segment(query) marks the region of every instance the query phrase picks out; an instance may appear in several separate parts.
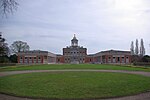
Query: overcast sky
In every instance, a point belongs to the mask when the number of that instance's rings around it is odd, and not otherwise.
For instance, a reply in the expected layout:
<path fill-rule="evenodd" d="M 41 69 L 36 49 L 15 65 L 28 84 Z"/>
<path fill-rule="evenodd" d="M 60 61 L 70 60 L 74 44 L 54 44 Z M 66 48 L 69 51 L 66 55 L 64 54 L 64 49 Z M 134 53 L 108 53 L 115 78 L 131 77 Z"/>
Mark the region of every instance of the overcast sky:
<path fill-rule="evenodd" d="M 30 46 L 31 50 L 46 50 L 51 52 L 56 53 L 62 54 L 62 48 L 70 45 L 70 41 L 75 33 L 79 41 L 79 45 L 87 48 L 89 53 L 95 53 L 104 50 L 108 50 L 112 49 L 119 50 L 130 50 L 131 41 L 135 41 L 137 38 L 140 42 L 141 37 L 144 39 L 144 43 L 146 50 L 146 54 L 150 54 L 150 46 L 149 48 L 150 40 L 150 0 L 18 0 L 19 4 L 18 10 L 12 15 L 9 15 L 7 19 L 0 17 L 0 30 L 3 34 L 3 36 L 8 41 L 6 41 L 10 46 L 14 41 L 19 40 L 27 42 Z"/>

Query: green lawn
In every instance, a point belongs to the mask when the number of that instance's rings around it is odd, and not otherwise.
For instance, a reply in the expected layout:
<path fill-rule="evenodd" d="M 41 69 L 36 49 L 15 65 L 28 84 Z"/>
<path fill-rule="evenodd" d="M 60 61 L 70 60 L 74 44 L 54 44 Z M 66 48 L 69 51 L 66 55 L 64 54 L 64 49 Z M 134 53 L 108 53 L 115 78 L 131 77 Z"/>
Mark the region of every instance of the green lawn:
<path fill-rule="evenodd" d="M 24 74 L 14 75 L 10 76 L 0 77 L 0 92 L 3 93 L 12 94 L 18 96 L 24 96 L 36 98 L 50 98 L 67 99 L 96 98 L 103 98 L 121 96 L 136 94 L 141 92 L 145 92 L 146 90 L 150 90 L 150 78 L 139 75 L 126 74 L 120 73 L 113 73 L 93 72 L 55 72 L 51 73 L 36 73 Z"/>
<path fill-rule="evenodd" d="M 16 66 L 6 67 L 2 67 L 1 66 L 0 71 L 8 71 L 23 70 L 47 70 L 58 69 L 56 70 L 63 69 L 99 69 L 114 70 L 127 70 L 142 71 L 149 71 L 150 73 L 150 67 L 141 67 L 127 66 L 123 65 L 125 66 L 121 65 L 123 66 L 117 65 L 112 65 L 96 64 L 54 64 L 50 65 L 38 65 L 22 66 Z"/>

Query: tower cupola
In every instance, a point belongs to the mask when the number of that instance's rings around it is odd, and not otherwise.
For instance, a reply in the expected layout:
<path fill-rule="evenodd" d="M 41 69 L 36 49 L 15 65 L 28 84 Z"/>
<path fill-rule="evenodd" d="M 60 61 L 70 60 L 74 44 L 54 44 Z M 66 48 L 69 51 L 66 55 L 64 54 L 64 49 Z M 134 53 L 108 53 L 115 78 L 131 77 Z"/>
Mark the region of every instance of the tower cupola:
<path fill-rule="evenodd" d="M 78 41 L 74 33 L 74 36 L 72 40 L 71 41 L 71 46 L 78 46 Z"/>

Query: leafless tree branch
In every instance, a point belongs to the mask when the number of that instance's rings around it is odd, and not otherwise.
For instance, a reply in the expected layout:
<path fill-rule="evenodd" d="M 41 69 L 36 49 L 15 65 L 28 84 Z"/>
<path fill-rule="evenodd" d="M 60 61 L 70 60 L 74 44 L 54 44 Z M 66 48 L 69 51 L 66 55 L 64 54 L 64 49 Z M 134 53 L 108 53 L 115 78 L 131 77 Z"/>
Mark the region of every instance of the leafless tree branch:
<path fill-rule="evenodd" d="M 13 13 L 13 12 L 17 10 L 19 4 L 18 4 L 17 0 L 0 0 L 0 14 L 6 17 L 7 17 L 7 15 L 11 13 L 12 15 Z"/>

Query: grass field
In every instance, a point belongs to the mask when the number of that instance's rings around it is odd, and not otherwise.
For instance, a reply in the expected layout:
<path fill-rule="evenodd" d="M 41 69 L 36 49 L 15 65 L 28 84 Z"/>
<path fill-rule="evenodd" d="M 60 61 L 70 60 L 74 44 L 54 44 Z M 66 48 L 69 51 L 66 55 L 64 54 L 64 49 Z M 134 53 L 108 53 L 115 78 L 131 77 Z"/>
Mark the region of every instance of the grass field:
<path fill-rule="evenodd" d="M 150 90 L 150 78 L 138 75 L 127 74 L 117 73 L 112 73 L 84 72 L 60 72 L 58 73 L 54 72 L 56 73 L 38 73 L 22 74 L 9 76 L 1 77 L 0 80 L 0 91 L 1 93 L 5 93 L 12 94 L 18 96 L 24 96 L 36 98 L 50 98 L 69 99 L 76 98 L 74 99 L 83 98 L 101 98 L 112 97 L 130 95 L 135 94 L 146 91 L 146 90 Z"/>
<path fill-rule="evenodd" d="M 96 64 L 54 64 L 50 65 L 36 65 L 22 66 L 24 65 L 20 66 L 16 66 L 6 67 L 2 67 L 1 66 L 0 71 L 9 71 L 24 70 L 49 70 L 58 69 L 56 70 L 63 69 L 98 69 L 113 70 L 130 70 L 134 71 L 132 70 L 137 71 L 149 71 L 150 73 L 150 67 L 141 67 L 129 66 L 121 65 L 123 66 L 117 65 L 112 65 Z"/>

